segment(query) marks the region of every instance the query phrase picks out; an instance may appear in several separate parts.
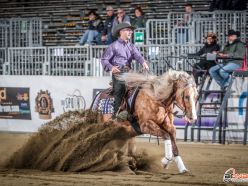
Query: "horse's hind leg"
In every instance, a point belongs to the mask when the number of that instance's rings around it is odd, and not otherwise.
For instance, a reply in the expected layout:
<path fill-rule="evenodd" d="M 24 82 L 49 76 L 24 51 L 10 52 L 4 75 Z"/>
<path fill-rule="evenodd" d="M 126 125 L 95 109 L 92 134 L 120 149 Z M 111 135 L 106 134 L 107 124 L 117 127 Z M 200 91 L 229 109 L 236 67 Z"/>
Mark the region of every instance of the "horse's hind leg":
<path fill-rule="evenodd" d="M 136 151 L 135 138 L 134 137 L 128 140 L 127 149 L 127 155 L 130 156 L 134 155 Z"/>

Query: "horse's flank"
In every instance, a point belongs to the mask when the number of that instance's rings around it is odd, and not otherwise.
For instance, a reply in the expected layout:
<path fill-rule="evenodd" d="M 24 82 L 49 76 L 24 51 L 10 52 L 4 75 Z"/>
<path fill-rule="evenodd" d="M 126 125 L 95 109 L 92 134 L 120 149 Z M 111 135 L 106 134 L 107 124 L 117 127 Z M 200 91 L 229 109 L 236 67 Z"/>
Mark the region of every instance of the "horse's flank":
<path fill-rule="evenodd" d="M 134 87 L 139 86 L 150 96 L 154 99 L 158 101 L 161 101 L 167 99 L 171 94 L 173 90 L 173 82 L 179 80 L 183 80 L 187 81 L 187 80 L 191 79 L 190 75 L 185 72 L 181 71 L 179 71 L 169 70 L 161 76 L 157 76 L 151 75 L 144 76 L 143 74 L 133 73 L 134 72 L 124 74 L 120 76 L 119 77 L 120 80 L 124 80 L 128 86 Z"/>

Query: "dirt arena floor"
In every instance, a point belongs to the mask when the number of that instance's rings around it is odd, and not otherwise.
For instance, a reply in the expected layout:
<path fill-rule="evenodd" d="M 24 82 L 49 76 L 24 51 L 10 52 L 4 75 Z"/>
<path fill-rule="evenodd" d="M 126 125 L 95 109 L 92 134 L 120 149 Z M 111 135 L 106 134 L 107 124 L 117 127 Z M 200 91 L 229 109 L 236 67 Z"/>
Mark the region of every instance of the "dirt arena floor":
<path fill-rule="evenodd" d="M 93 185 L 102 186 L 109 185 L 113 186 L 117 185 L 134 186 L 141 186 L 184 185 L 226 185 L 223 181 L 223 175 L 226 170 L 230 168 L 235 168 L 238 173 L 248 173 L 248 146 L 238 145 L 225 145 L 211 144 L 189 143 L 179 142 L 179 150 L 186 166 L 191 172 L 191 174 L 178 174 L 175 164 L 174 162 L 167 171 L 160 166 L 160 160 L 164 152 L 163 144 L 157 145 L 155 140 L 150 143 L 146 140 L 137 139 L 137 150 L 142 152 L 143 148 L 147 153 L 150 160 L 149 168 L 145 171 L 139 171 L 135 174 L 129 171 L 119 171 L 115 172 L 109 171 L 94 173 L 73 173 L 57 172 L 33 170 L 8 169 L 1 167 L 0 170 L 0 186 L 7 186 L 46 185 L 56 186 L 69 185 L 86 185 L 84 186 Z M 25 143 L 31 134 L 0 133 L 0 164 L 2 164 L 8 157 Z M 240 185 L 248 185 L 248 183 L 244 183 Z M 235 184 L 227 184 L 231 186 Z"/>

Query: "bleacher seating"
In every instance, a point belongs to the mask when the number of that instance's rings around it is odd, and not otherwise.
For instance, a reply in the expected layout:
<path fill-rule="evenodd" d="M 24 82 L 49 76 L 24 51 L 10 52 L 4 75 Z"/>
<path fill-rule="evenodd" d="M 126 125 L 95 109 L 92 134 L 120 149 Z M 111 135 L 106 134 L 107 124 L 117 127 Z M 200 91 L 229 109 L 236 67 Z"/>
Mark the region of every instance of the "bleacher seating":
<path fill-rule="evenodd" d="M 41 0 L 37 1 L 33 0 L 4 0 L 0 2 L 0 18 L 25 17 L 41 17 L 43 21 L 43 46 L 68 45 L 75 45 L 78 41 L 83 32 L 86 27 L 87 20 L 84 16 L 87 10 L 95 8 L 102 18 L 105 19 L 105 8 L 107 5 L 111 5 L 115 8 L 122 7 L 126 9 L 127 14 L 133 16 L 134 14 L 133 10 L 135 6 L 141 5 L 145 13 L 147 18 L 166 18 L 168 11 L 183 11 L 183 7 L 186 1 L 182 0 L 176 1 L 171 0 L 167 1 L 158 1 L 138 0 L 134 1 L 130 0 L 110 1 L 106 1 L 70 0 L 64 1 L 54 0 L 50 1 L 46 0 Z M 190 1 L 193 3 L 196 10 L 208 10 L 209 6 L 210 0 L 205 1 L 201 0 Z M 75 25 L 80 25 L 84 29 L 77 29 Z"/>
<path fill-rule="evenodd" d="M 56 0 L 38 0 L 40 1 L 32 0 L 2 0 L 0 3 L 0 18 L 27 17 L 40 17 L 43 21 L 43 46 L 62 46 L 75 45 L 79 40 L 79 39 L 87 25 L 87 18 L 84 16 L 88 9 L 97 9 L 97 11 L 104 20 L 105 18 L 105 7 L 108 5 L 112 5 L 115 9 L 118 7 L 122 7 L 126 9 L 127 14 L 133 16 L 135 6 L 141 6 L 143 9 L 148 19 L 156 18 L 159 19 L 167 17 L 168 12 L 173 11 L 183 11 L 184 6 L 187 1 L 183 0 L 169 0 L 165 1 L 159 0 L 150 1 L 146 0 L 109 0 L 108 1 L 102 0 L 97 1 L 79 0 L 68 0 L 64 1 Z M 193 4 L 194 11 L 208 11 L 211 0 L 191 0 L 190 3 Z M 83 28 L 77 29 L 76 25 L 79 25 Z"/>

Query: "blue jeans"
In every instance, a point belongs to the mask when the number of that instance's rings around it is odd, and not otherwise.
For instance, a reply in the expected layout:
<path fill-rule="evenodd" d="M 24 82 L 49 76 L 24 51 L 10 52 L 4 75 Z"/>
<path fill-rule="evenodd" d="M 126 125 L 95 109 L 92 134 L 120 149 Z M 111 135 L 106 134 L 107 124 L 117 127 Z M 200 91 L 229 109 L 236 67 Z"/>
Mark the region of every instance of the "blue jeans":
<path fill-rule="evenodd" d="M 99 32 L 98 32 L 95 30 L 86 30 L 86 31 L 82 37 L 81 38 L 79 43 L 80 45 L 84 45 L 86 43 L 90 45 L 91 44 L 95 41 L 98 43 L 99 41 L 99 34 L 100 36 Z"/>
<path fill-rule="evenodd" d="M 109 45 L 113 42 L 112 33 L 108 33 L 107 36 L 107 40 L 106 44 Z"/>
<path fill-rule="evenodd" d="M 230 62 L 229 63 L 225 65 L 223 64 L 219 64 L 214 66 L 209 69 L 209 73 L 212 78 L 215 79 L 215 80 L 222 89 L 228 86 L 230 81 L 230 73 L 237 69 L 241 67 L 240 65 Z"/>
<path fill-rule="evenodd" d="M 108 33 L 107 36 L 107 40 L 105 41 L 101 41 L 100 44 L 103 45 L 109 45 L 113 42 L 113 38 L 112 33 Z"/>
<path fill-rule="evenodd" d="M 185 43 L 189 42 L 189 29 L 187 28 L 177 28 L 176 31 L 176 44 L 187 44 Z"/>

